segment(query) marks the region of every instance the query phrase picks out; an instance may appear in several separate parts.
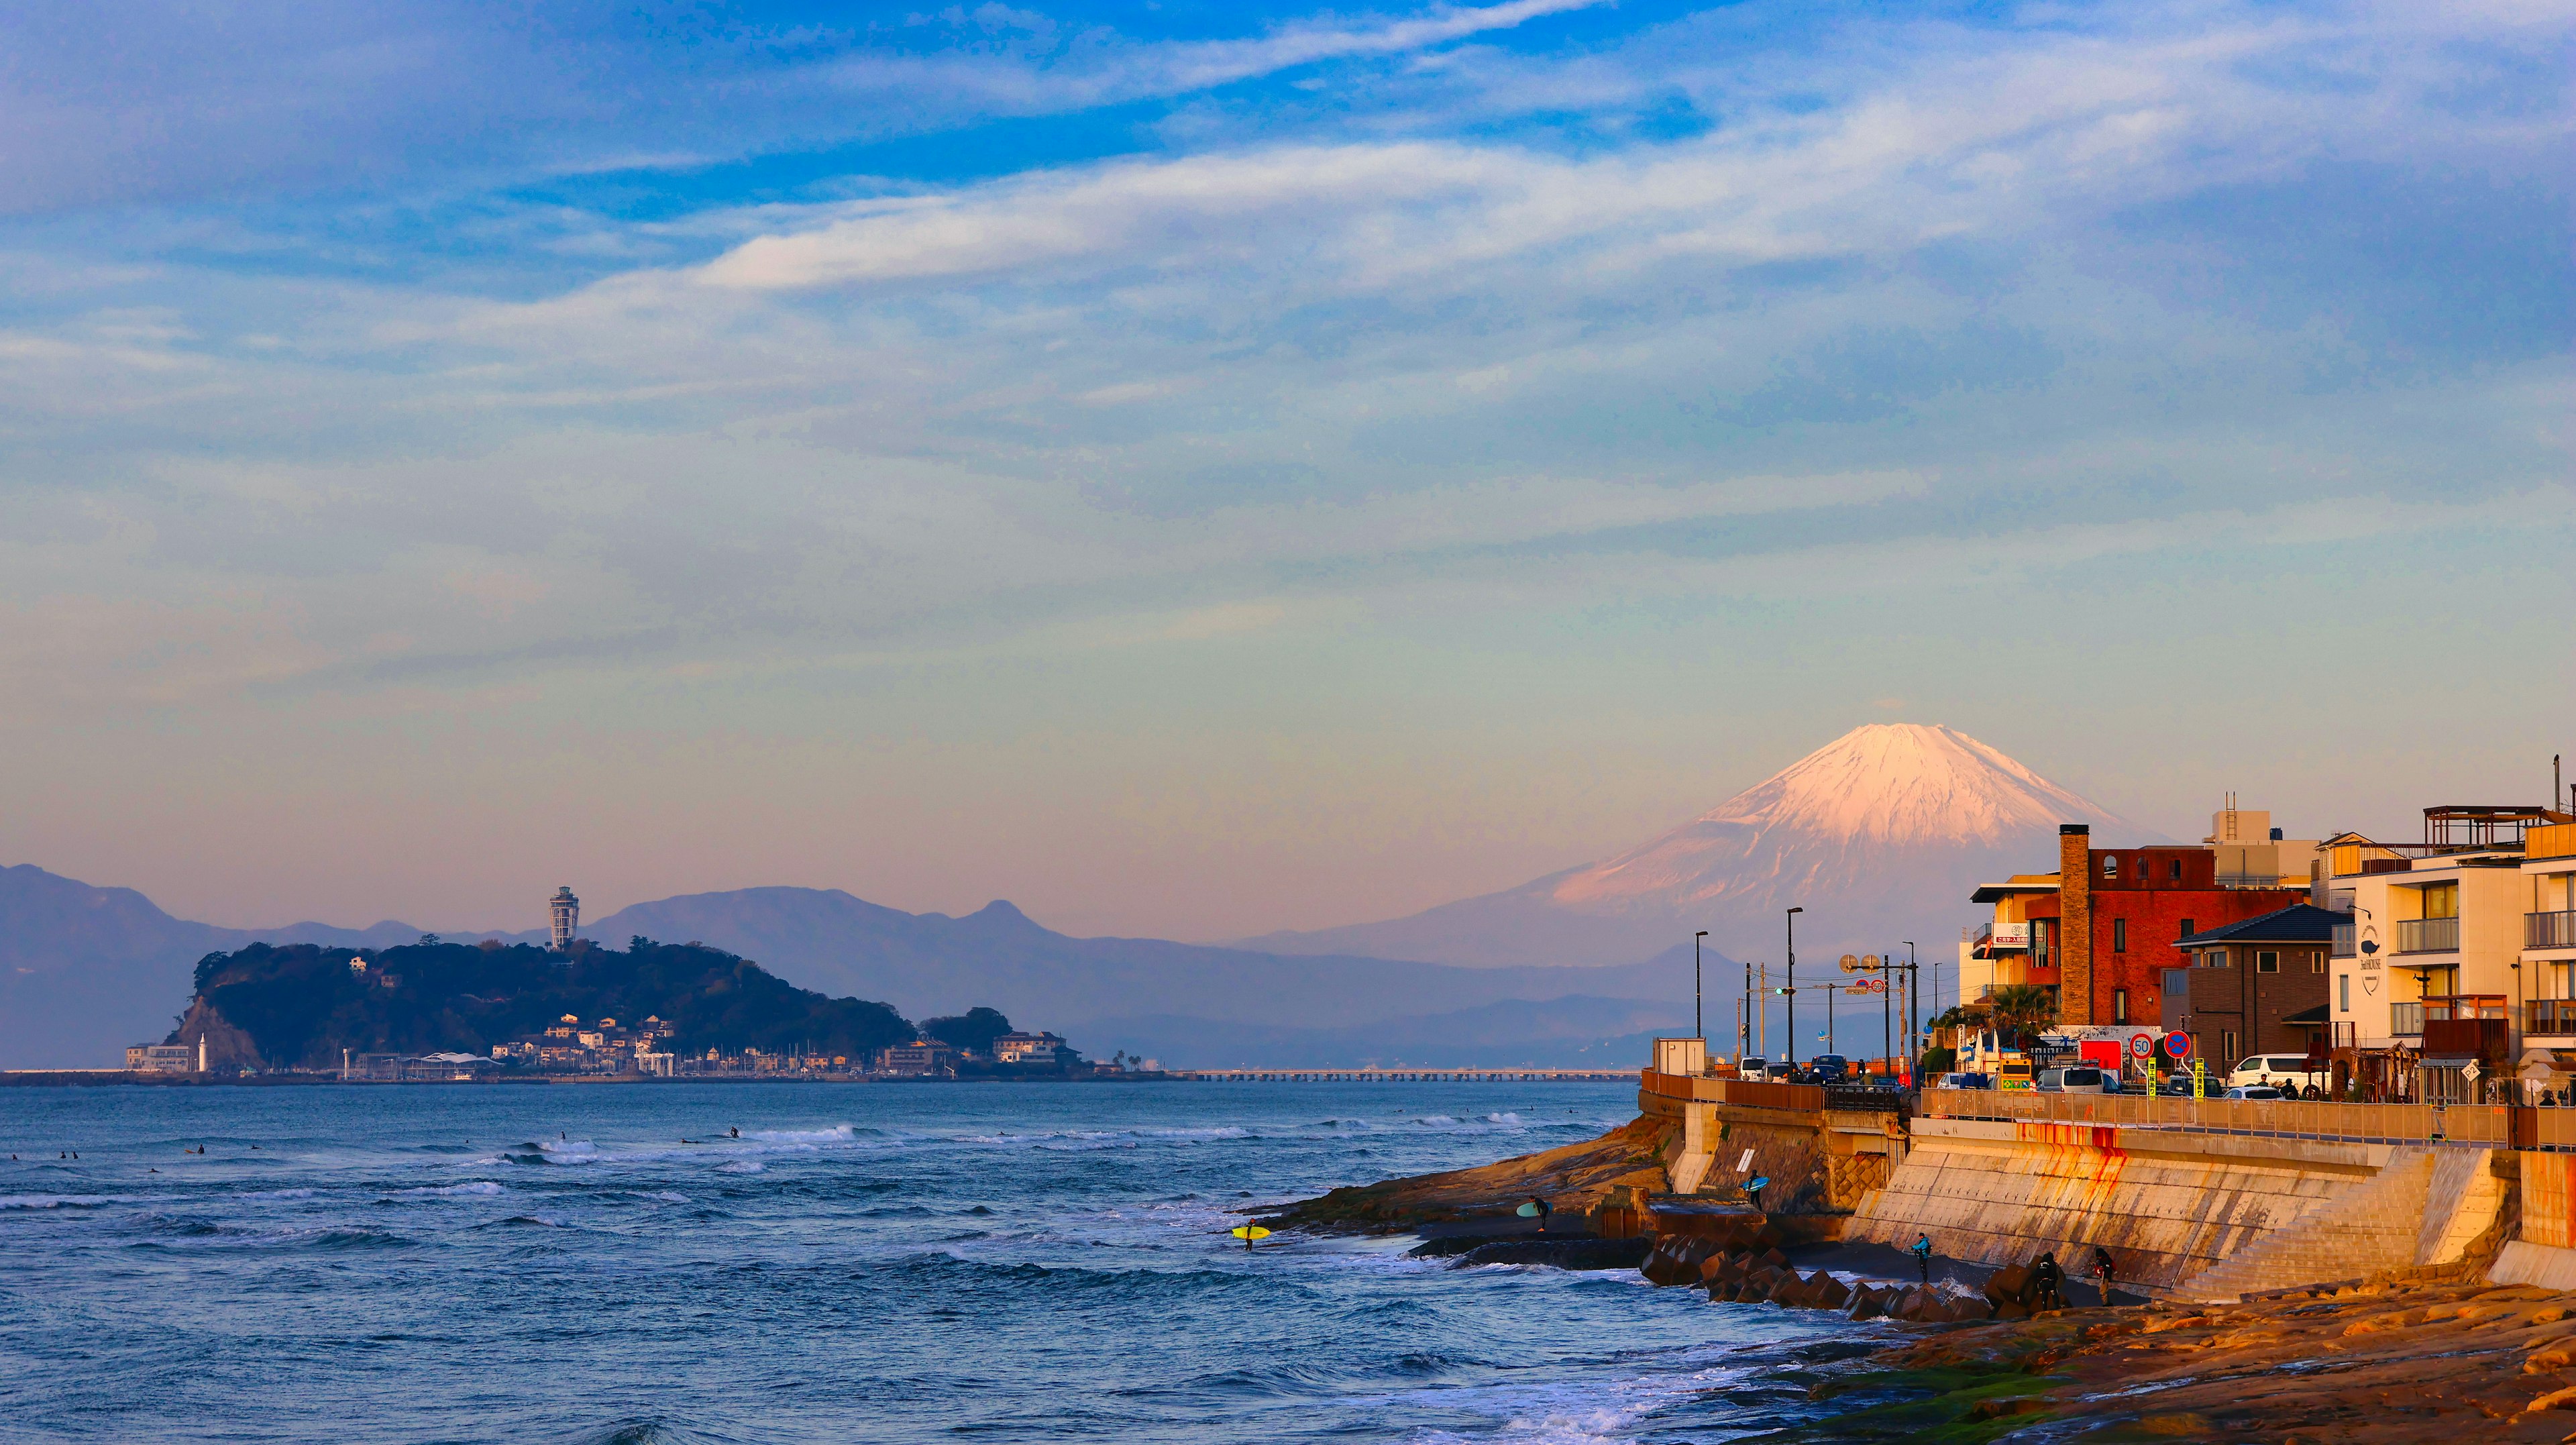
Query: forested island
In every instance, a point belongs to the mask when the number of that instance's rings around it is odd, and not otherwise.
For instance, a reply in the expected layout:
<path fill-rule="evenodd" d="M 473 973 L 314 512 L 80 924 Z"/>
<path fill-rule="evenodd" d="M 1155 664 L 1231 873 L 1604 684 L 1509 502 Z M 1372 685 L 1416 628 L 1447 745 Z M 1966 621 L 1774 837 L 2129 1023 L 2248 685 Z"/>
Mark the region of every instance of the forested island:
<path fill-rule="evenodd" d="M 495 1068 L 550 1069 L 568 1058 L 609 1062 L 628 1071 L 712 1060 L 788 1060 L 864 1071 L 887 1049 L 953 1038 L 963 1058 L 1011 1028 L 1008 1020 L 986 1007 L 916 1025 L 887 1004 L 799 989 L 747 959 L 700 943 L 668 944 L 637 936 L 622 951 L 583 941 L 562 952 L 525 944 L 447 942 L 431 936 L 414 945 L 374 950 L 258 943 L 206 955 L 196 966 L 194 998 L 165 1043 L 201 1049 L 205 1071 L 343 1071 L 353 1058 L 472 1058 Z M 1068 1049 L 1053 1063 L 1060 1069 L 1080 1064 Z"/>

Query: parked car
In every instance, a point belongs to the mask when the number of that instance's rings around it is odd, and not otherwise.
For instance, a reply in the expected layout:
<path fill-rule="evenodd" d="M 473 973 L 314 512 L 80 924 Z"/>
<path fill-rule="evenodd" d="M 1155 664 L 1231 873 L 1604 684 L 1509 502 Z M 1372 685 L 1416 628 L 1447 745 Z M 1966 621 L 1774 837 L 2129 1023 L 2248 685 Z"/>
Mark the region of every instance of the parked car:
<path fill-rule="evenodd" d="M 2117 1077 L 2098 1067 L 2089 1065 L 2053 1066 L 2041 1071 L 2033 1085 L 2038 1091 L 2093 1094 L 2118 1093 Z"/>
<path fill-rule="evenodd" d="M 2279 1088 L 2262 1084 L 2230 1086 L 2222 1097 L 2231 1100 L 2279 1100 L 2285 1097 Z"/>
<path fill-rule="evenodd" d="M 1951 1072 L 1940 1075 L 1934 1086 L 1948 1089 L 1990 1090 L 1995 1086 L 1990 1075 L 1977 1072 Z"/>
<path fill-rule="evenodd" d="M 2239 1061 L 2224 1080 L 2230 1087 L 2268 1084 L 2281 1090 L 2285 1096 L 2298 1097 L 2314 1086 L 2320 1098 L 2330 1082 L 2330 1075 L 2321 1067 L 2312 1067 L 2308 1056 L 2301 1054 L 2251 1055 Z"/>
<path fill-rule="evenodd" d="M 1767 1076 L 1766 1060 L 1759 1056 L 1746 1055 L 1740 1059 L 1738 1065 L 1738 1076 L 1748 1079 L 1759 1079 Z"/>
<path fill-rule="evenodd" d="M 1849 1076 L 1849 1065 L 1845 1056 L 1829 1053 L 1815 1056 L 1811 1062 L 1811 1070 L 1819 1082 L 1841 1082 Z"/>

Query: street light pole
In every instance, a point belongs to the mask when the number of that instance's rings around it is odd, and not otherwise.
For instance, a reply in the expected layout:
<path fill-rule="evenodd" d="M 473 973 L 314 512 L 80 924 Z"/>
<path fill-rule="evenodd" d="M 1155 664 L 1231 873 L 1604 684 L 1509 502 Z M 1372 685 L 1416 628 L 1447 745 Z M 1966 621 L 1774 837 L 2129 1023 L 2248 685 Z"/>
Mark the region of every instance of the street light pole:
<path fill-rule="evenodd" d="M 1803 911 L 1803 906 L 1794 906 L 1785 910 L 1787 933 L 1787 952 L 1785 993 L 1786 1001 L 1786 1060 L 1794 1069 L 1796 1038 L 1794 1011 L 1795 1001 L 1794 964 L 1794 917 Z"/>
<path fill-rule="evenodd" d="M 1754 1022 L 1752 1012 L 1755 1003 L 1754 982 L 1754 965 L 1747 960 L 1744 965 L 1743 1001 L 1739 1018 L 1740 1033 L 1737 1060 L 1739 1072 L 1749 1051 L 1753 1037 Z"/>
<path fill-rule="evenodd" d="M 1694 1016 L 1695 1036 L 1705 1040 L 1702 1006 L 1701 942 L 1707 935 L 1706 931 L 1700 931 L 1694 935 Z"/>
<path fill-rule="evenodd" d="M 1920 1002 L 1919 995 L 1919 965 L 1916 961 L 1915 942 L 1906 940 L 1909 952 L 1908 972 L 1909 976 L 1908 1040 L 1909 1074 L 1919 1079 L 1921 1057 L 1919 1047 Z"/>

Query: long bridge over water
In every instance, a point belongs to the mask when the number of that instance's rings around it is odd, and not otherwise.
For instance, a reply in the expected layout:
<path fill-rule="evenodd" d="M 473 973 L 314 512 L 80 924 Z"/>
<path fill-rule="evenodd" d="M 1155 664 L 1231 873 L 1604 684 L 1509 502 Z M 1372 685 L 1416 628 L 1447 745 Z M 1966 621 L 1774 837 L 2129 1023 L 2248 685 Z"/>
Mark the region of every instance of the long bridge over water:
<path fill-rule="evenodd" d="M 1194 1069 L 1186 1072 L 1197 1080 L 1217 1082 L 1495 1082 L 1518 1081 L 1572 1082 L 1636 1082 L 1640 1076 L 1639 1069 L 1445 1068 L 1291 1068 Z"/>

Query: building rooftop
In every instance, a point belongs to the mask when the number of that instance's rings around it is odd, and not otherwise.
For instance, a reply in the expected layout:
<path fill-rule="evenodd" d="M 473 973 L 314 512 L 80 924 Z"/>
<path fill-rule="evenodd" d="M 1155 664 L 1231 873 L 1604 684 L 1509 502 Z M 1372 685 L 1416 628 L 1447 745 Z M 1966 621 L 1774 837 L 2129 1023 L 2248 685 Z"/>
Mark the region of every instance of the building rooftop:
<path fill-rule="evenodd" d="M 2334 927 L 2351 923 L 2353 914 L 2325 909 L 2308 904 L 2297 904 L 2241 921 L 2197 932 L 2177 940 L 2176 948 L 2232 942 L 2330 942 Z"/>

